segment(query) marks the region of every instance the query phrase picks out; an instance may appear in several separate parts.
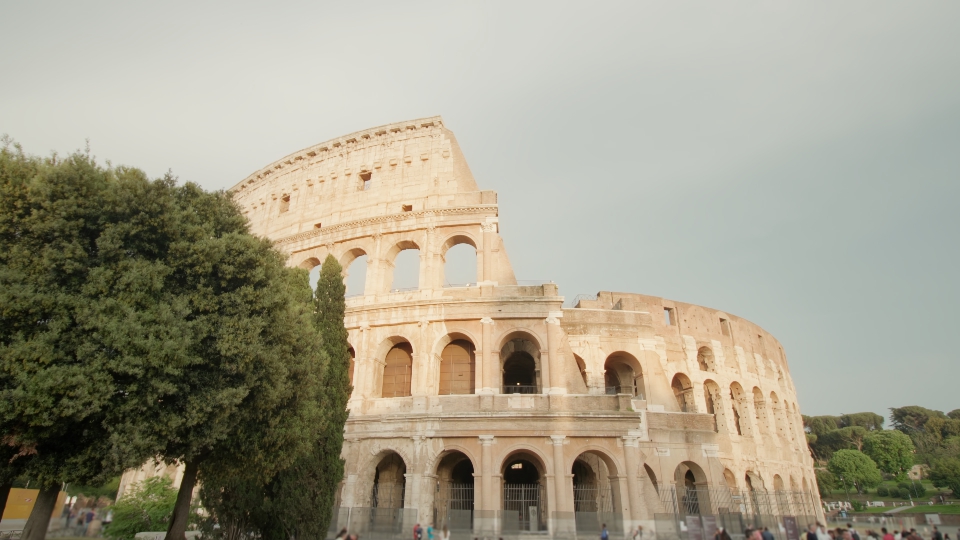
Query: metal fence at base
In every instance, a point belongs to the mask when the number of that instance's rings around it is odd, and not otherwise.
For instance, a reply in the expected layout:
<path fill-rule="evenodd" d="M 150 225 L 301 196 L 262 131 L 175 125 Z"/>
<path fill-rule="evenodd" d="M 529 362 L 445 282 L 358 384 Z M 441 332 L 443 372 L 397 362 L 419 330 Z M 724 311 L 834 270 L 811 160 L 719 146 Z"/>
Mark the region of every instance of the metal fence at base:
<path fill-rule="evenodd" d="M 364 538 L 382 539 L 411 538 L 413 526 L 417 523 L 418 515 L 418 510 L 410 508 L 382 508 L 357 507 L 353 508 L 335 508 L 328 531 L 327 538 L 334 538 L 339 531 L 345 528 L 352 534 L 357 534 Z"/>

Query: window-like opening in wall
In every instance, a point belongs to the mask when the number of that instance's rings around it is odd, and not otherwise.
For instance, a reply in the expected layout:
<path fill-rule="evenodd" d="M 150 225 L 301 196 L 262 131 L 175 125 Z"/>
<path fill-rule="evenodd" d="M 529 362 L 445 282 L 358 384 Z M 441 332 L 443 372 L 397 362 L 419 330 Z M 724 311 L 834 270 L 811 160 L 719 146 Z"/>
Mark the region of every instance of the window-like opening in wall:
<path fill-rule="evenodd" d="M 412 204 L 404 204 L 406 205 L 402 205 L 402 211 L 405 212 L 409 212 L 413 210 Z"/>
<path fill-rule="evenodd" d="M 731 335 L 729 323 L 728 319 L 720 318 L 720 323 L 721 331 L 724 336 L 729 336 Z"/>
<path fill-rule="evenodd" d="M 665 325 L 670 326 L 675 324 L 675 314 L 673 308 L 664 308 L 664 319 Z"/>
<path fill-rule="evenodd" d="M 358 176 L 360 180 L 360 190 L 363 191 L 370 189 L 371 185 L 372 172 L 361 172 Z"/>
<path fill-rule="evenodd" d="M 316 229 L 320 229 L 322 226 L 322 224 L 320 223 L 315 223 L 313 227 Z"/>
<path fill-rule="evenodd" d="M 470 244 L 463 243 L 455 245 L 446 251 L 443 256 L 444 268 L 444 277 L 443 287 L 466 287 L 475 285 L 477 282 L 477 254 L 476 249 Z"/>
<path fill-rule="evenodd" d="M 284 213 L 289 210 L 290 202 L 290 195 L 285 194 L 281 197 L 280 201 L 279 212 Z"/>
<path fill-rule="evenodd" d="M 420 254 L 420 249 L 410 248 L 399 252 L 394 261 L 394 270 L 391 291 L 402 291 L 417 290 L 419 286 Z"/>
<path fill-rule="evenodd" d="M 345 281 L 346 287 L 346 297 L 361 295 L 365 293 L 365 288 L 367 265 L 367 255 L 364 254 L 358 257 L 349 264 L 347 268 L 347 273 Z"/>
<path fill-rule="evenodd" d="M 473 394 L 475 389 L 475 358 L 472 344 L 464 340 L 455 340 L 446 346 L 441 353 L 439 384 L 439 395 Z"/>
<path fill-rule="evenodd" d="M 309 272 L 309 283 L 312 290 L 316 290 L 317 285 L 320 277 L 321 265 L 314 266 Z"/>
<path fill-rule="evenodd" d="M 383 374 L 381 397 L 385 398 L 396 397 L 406 397 L 411 395 L 412 367 L 412 349 L 409 343 L 400 343 L 392 348 L 386 356 Z"/>

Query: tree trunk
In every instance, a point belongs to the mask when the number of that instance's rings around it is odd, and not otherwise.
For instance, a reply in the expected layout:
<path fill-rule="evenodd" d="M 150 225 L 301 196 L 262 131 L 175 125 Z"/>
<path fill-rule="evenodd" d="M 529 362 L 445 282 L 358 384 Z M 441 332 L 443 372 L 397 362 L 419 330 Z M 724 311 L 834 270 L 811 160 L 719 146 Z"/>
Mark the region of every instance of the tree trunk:
<path fill-rule="evenodd" d="M 8 499 L 9 493 L 12 487 L 12 482 L 0 485 L 0 519 L 2 519 L 4 510 Z"/>
<path fill-rule="evenodd" d="M 184 474 L 182 478 L 169 528 L 165 536 L 165 540 L 185 540 L 185 533 L 188 522 L 192 496 L 193 491 L 196 483 L 198 467 L 195 461 L 186 462 Z"/>
<path fill-rule="evenodd" d="M 21 540 L 44 540 L 46 536 L 52 514 L 56 505 L 60 490 L 60 484 L 47 487 L 41 487 L 39 494 L 22 533 Z"/>

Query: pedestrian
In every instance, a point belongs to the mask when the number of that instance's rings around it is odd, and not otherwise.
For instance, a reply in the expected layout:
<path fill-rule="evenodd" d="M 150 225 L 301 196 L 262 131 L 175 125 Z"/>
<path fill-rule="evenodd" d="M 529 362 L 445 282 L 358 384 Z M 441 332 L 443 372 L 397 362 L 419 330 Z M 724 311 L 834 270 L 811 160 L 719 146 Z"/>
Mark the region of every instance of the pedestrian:
<path fill-rule="evenodd" d="M 933 526 L 932 540 L 944 540 L 943 535 L 938 529 L 937 526 Z"/>
<path fill-rule="evenodd" d="M 335 538 L 335 540 L 347 540 L 348 538 L 348 531 L 346 527 L 343 527 L 338 533 Z"/>
<path fill-rule="evenodd" d="M 732 540 L 731 536 L 729 534 L 725 529 L 725 528 L 721 527 L 720 530 L 721 535 L 720 536 L 720 540 Z"/>
<path fill-rule="evenodd" d="M 808 524 L 808 530 L 806 534 L 806 540 L 818 540 L 817 533 L 816 524 Z"/>
<path fill-rule="evenodd" d="M 442 529 L 440 536 L 440 540 L 450 540 L 450 532 L 448 526 L 445 524 Z"/>
<path fill-rule="evenodd" d="M 818 540 L 830 540 L 830 537 L 826 530 L 824 524 L 817 522 L 817 530 L 816 532 Z"/>
<path fill-rule="evenodd" d="M 419 523 L 414 524 L 413 535 L 413 540 L 422 540 L 422 537 L 423 531 Z"/>
<path fill-rule="evenodd" d="M 850 532 L 852 536 L 853 540 L 861 540 L 861 539 L 858 533 L 851 523 L 847 523 L 847 527 Z"/>
<path fill-rule="evenodd" d="M 434 530 L 433 523 L 430 523 L 427 528 L 427 539 L 430 540 L 434 540 Z"/>
<path fill-rule="evenodd" d="M 761 533 L 761 536 L 762 540 L 775 540 L 775 538 L 773 534 L 768 530 L 768 527 L 764 527 Z"/>
<path fill-rule="evenodd" d="M 107 513 L 103 521 L 103 524 L 104 528 L 105 528 L 111 524 L 113 517 L 113 513 L 112 509 L 107 511 Z"/>
<path fill-rule="evenodd" d="M 602 525 L 602 529 L 600 535 L 600 540 L 609 540 L 609 535 L 606 524 L 604 522 Z"/>
<path fill-rule="evenodd" d="M 638 526 L 636 530 L 633 531 L 632 536 L 631 535 L 632 540 L 642 540 L 643 538 L 643 528 L 642 526 Z"/>

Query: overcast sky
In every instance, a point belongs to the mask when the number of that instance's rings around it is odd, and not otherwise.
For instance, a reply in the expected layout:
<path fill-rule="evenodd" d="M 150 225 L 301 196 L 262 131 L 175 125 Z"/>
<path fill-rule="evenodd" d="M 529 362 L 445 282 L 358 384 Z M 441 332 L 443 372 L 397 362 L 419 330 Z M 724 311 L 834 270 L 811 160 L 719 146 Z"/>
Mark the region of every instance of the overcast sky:
<path fill-rule="evenodd" d="M 6 2 L 0 20 L 0 128 L 34 153 L 69 152 L 89 142 L 97 158 L 140 167 L 155 177 L 170 170 L 210 189 L 230 187 L 251 172 L 293 151 L 356 130 L 438 113 L 455 133 L 480 186 L 499 191 L 502 234 L 519 279 L 554 279 L 565 297 L 605 290 L 640 292 L 722 309 L 764 326 L 783 342 L 804 414 L 836 414 L 914 404 L 947 411 L 960 407 L 960 238 L 960 2 L 848 2 L 410 3 Z"/>

